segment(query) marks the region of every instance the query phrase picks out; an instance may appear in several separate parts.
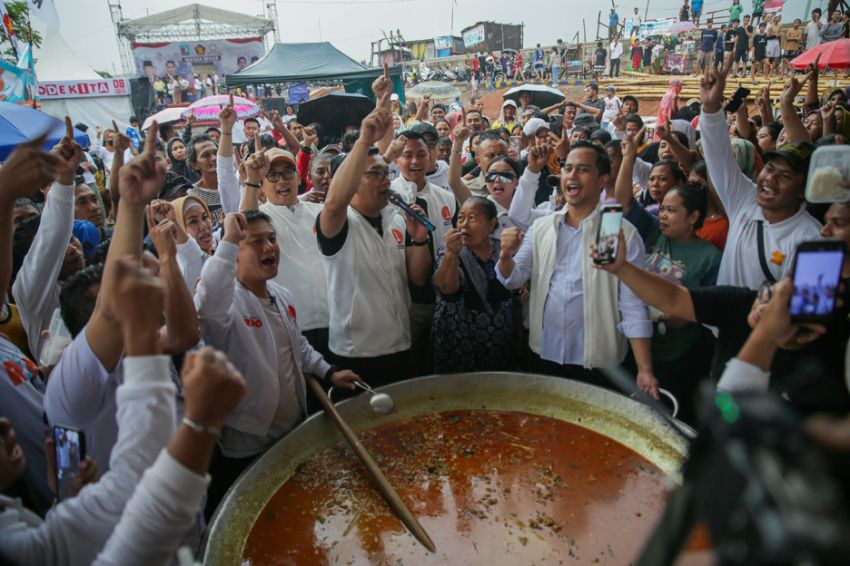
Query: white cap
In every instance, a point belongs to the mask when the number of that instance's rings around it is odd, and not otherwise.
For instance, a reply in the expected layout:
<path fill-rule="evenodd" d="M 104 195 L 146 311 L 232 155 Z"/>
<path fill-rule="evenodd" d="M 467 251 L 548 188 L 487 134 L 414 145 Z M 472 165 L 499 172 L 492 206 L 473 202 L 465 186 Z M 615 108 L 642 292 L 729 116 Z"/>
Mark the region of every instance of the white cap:
<path fill-rule="evenodd" d="M 544 120 L 540 118 L 530 118 L 523 128 L 523 133 L 527 136 L 533 136 L 539 129 L 544 128 L 550 131 L 550 124 Z"/>
<path fill-rule="evenodd" d="M 510 99 L 506 99 L 503 103 L 502 108 L 506 107 L 507 106 L 512 106 L 516 109 L 517 105 L 515 101 Z"/>
<path fill-rule="evenodd" d="M 399 100 L 399 96 L 397 93 L 393 93 L 392 95 L 391 93 L 390 100 L 393 101 L 397 101 Z"/>

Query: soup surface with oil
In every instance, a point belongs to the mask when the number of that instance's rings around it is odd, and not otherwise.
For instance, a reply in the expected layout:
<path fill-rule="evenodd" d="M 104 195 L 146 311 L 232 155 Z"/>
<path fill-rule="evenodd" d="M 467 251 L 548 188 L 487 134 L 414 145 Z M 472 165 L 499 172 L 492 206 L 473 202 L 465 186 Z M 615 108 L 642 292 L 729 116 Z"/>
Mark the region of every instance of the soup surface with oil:
<path fill-rule="evenodd" d="M 435 543 L 438 552 L 431 554 L 408 532 L 385 503 L 350 449 L 344 443 L 326 450 L 305 461 L 263 508 L 245 545 L 242 566 L 327 564 L 334 565 L 434 565 L 629 564 L 635 559 L 664 506 L 664 472 L 630 449 L 598 433 L 557 419 L 520 412 L 480 410 L 458 410 L 406 419 L 368 430 L 359 436 L 392 484 Z"/>

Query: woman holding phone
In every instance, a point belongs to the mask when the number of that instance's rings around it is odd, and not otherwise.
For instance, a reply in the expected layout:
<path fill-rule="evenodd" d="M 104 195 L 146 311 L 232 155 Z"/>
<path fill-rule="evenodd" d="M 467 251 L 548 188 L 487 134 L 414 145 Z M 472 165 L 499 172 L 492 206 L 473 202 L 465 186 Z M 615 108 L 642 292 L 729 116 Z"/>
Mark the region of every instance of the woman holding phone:
<path fill-rule="evenodd" d="M 650 190 L 660 203 L 658 216 L 651 215 L 632 195 L 632 170 L 636 157 L 637 144 L 641 134 L 632 135 L 627 134 L 622 141 L 622 161 L 615 187 L 616 198 L 628 220 L 635 226 L 646 244 L 646 270 L 661 275 L 673 283 L 691 288 L 715 285 L 722 253 L 712 244 L 695 236 L 706 217 L 708 198 L 705 188 L 695 183 L 679 182 L 662 188 L 653 176 L 660 168 L 656 166 L 650 176 Z M 693 375 L 693 367 L 709 367 L 712 353 L 713 338 L 702 326 L 668 317 L 665 313 L 654 311 L 651 318 L 656 322 L 652 342 L 652 356 L 656 374 L 662 387 L 670 390 L 682 402 L 685 419 L 688 414 L 688 404 L 699 379 L 685 379 L 685 376 L 704 377 Z M 673 162 L 663 166 L 669 169 L 678 168 Z M 684 176 L 667 174 L 672 180 Z"/>

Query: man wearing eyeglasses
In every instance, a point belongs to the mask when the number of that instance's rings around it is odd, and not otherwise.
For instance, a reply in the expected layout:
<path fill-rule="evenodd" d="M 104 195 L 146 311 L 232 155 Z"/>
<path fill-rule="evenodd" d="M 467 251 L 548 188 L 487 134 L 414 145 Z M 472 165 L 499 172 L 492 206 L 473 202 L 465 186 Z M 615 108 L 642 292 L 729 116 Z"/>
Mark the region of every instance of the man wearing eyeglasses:
<path fill-rule="evenodd" d="M 400 215 L 389 204 L 390 185 L 387 163 L 373 145 L 383 138 L 392 127 L 392 118 L 388 109 L 378 108 L 362 121 L 359 137 L 333 177 L 322 212 L 318 216 L 315 226 L 326 275 L 329 310 L 329 345 L 335 364 L 352 369 L 375 387 L 403 379 L 411 374 L 410 359 L 411 343 L 408 282 L 421 286 L 428 282 L 433 262 L 427 229 L 408 215 Z"/>
<path fill-rule="evenodd" d="M 295 159 L 290 152 L 279 148 L 272 148 L 265 151 L 264 165 L 260 167 L 246 167 L 247 179 L 244 183 L 245 194 L 240 207 L 241 212 L 258 209 L 269 217 L 280 244 L 280 268 L 273 280 L 291 292 L 299 323 L 302 333 L 314 348 L 327 358 L 329 353 L 328 344 L 329 326 L 328 298 L 321 258 L 316 249 L 315 230 L 316 219 L 322 209 L 322 205 L 298 199 L 298 189 L 301 180 L 297 172 Z M 265 196 L 265 202 L 258 207 L 258 192 Z M 255 164 L 258 160 L 252 159 L 248 163 Z"/>

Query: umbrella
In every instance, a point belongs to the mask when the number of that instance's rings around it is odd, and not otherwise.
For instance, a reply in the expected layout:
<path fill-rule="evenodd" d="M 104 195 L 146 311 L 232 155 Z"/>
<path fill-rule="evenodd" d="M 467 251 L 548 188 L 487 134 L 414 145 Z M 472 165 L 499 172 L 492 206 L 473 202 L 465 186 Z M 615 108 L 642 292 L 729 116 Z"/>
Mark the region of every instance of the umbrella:
<path fill-rule="evenodd" d="M 666 35 L 675 35 L 681 33 L 691 32 L 697 30 L 697 26 L 691 22 L 685 22 L 681 21 L 673 24 L 663 33 Z"/>
<path fill-rule="evenodd" d="M 219 114 L 223 107 L 229 104 L 230 95 L 214 95 L 198 100 L 183 110 L 181 115 L 185 117 L 192 114 L 197 118 L 204 120 L 206 119 L 217 120 Z M 240 119 L 255 117 L 259 114 L 260 108 L 257 104 L 243 97 L 234 96 L 234 108 L 237 114 L 237 118 Z"/>
<path fill-rule="evenodd" d="M 333 92 L 315 99 L 301 103 L 298 112 L 298 121 L 302 124 L 309 124 L 315 122 L 321 125 L 323 135 L 329 137 L 341 135 L 347 126 L 355 126 L 359 128 L 361 122 L 374 108 L 374 104 L 370 98 L 361 94 L 337 92 Z"/>
<path fill-rule="evenodd" d="M 447 83 L 440 81 L 427 81 L 418 84 L 406 92 L 407 97 L 421 98 L 429 94 L 433 99 L 453 100 L 461 95 L 461 91 Z"/>
<path fill-rule="evenodd" d="M 0 102 L 0 161 L 5 160 L 17 146 L 48 132 L 43 148 L 48 151 L 63 138 L 66 132 L 64 121 L 38 110 L 29 107 L 7 102 Z M 74 140 L 86 149 L 90 144 L 90 140 L 87 134 L 75 128 L 74 133 Z"/>
<path fill-rule="evenodd" d="M 502 98 L 513 100 L 519 104 L 519 98 L 522 93 L 529 93 L 533 96 L 531 103 L 541 108 L 545 108 L 563 101 L 566 97 L 560 90 L 544 85 L 526 84 L 509 89 Z"/>
<path fill-rule="evenodd" d="M 153 121 L 156 120 L 159 125 L 180 121 L 182 117 L 182 114 L 187 107 L 169 107 L 147 118 L 142 125 L 142 130 L 147 130 Z"/>
<path fill-rule="evenodd" d="M 818 69 L 838 69 L 850 67 L 850 39 L 840 39 L 825 43 L 804 52 L 792 60 L 789 64 L 792 67 L 799 70 L 805 70 L 809 64 L 814 64 L 816 59 L 820 54 L 820 60 L 818 64 Z"/>

